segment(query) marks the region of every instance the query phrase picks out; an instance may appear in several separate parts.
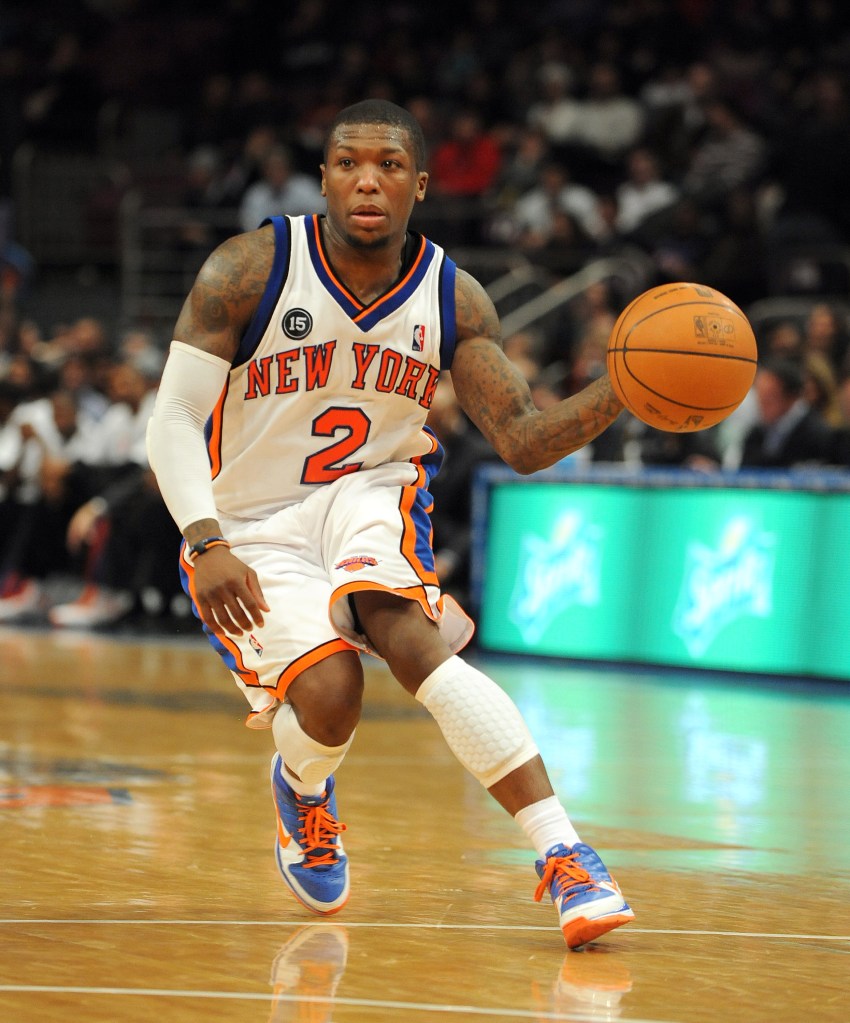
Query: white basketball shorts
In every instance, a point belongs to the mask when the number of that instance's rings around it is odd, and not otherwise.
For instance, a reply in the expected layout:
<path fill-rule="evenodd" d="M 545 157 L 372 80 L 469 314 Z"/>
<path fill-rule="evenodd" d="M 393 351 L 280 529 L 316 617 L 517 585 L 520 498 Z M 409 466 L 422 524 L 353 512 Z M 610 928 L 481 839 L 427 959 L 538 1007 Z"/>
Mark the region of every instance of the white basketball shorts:
<path fill-rule="evenodd" d="M 337 652 L 356 649 L 375 654 L 364 635 L 357 630 L 349 597 L 360 590 L 386 590 L 417 602 L 438 627 L 453 654 L 468 644 L 475 626 L 452 597 L 442 595 L 434 569 L 429 512 L 431 505 L 424 472 L 417 464 L 393 463 L 351 473 L 313 492 L 302 502 L 283 509 L 264 520 L 247 523 L 221 522 L 234 554 L 256 571 L 269 611 L 264 614 L 265 624 L 237 637 L 203 624 L 211 643 L 223 659 L 252 708 L 245 724 L 257 728 L 270 727 L 271 719 L 289 684 L 300 672 Z M 194 568 L 183 547 L 180 559 L 181 579 L 197 615 L 194 593 Z"/>

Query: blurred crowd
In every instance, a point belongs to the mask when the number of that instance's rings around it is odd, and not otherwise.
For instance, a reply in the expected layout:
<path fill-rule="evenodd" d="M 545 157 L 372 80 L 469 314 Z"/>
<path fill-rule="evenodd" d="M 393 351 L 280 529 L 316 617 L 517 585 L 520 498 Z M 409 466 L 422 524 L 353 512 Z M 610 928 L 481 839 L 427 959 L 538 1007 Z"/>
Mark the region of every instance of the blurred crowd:
<path fill-rule="evenodd" d="M 162 501 L 145 452 L 145 432 L 163 366 L 163 354 L 156 340 L 143 331 L 130 331 L 113 343 L 100 320 L 84 317 L 76 322 L 56 325 L 53 335 L 45 340 L 34 322 L 21 323 L 22 350 L 0 355 L 0 622 L 34 615 L 60 627 L 85 627 L 118 621 L 135 612 L 157 618 L 186 612 L 177 576 L 176 557 L 180 536 Z"/>
<path fill-rule="evenodd" d="M 550 0 L 520 13 L 508 0 L 472 0 L 445 20 L 414 0 L 366 0 L 348 9 L 329 0 L 298 0 L 272 9 L 256 0 L 170 4 L 160 0 L 69 0 L 59 3 L 9 1 L 0 12 L 0 464 L 4 547 L 0 555 L 0 620 L 38 612 L 58 626 L 106 623 L 137 610 L 165 614 L 180 601 L 173 556 L 179 539 L 162 506 L 144 455 L 144 428 L 168 341 L 139 326 L 116 335 L 95 318 L 52 324 L 22 314 L 18 297 L 39 272 L 15 238 L 12 169 L 18 147 L 109 156 L 119 168 L 108 187 L 141 189 L 186 209 L 179 243 L 204 253 L 229 233 L 253 228 L 269 213 L 322 210 L 317 171 L 326 127 L 340 107 L 371 95 L 408 105 L 421 121 L 429 146 L 429 202 L 448 212 L 431 236 L 445 246 L 517 252 L 557 280 L 601 256 L 638 253 L 646 272 L 645 286 L 676 280 L 700 280 L 731 296 L 742 308 L 790 289 L 812 299 L 792 314 L 758 323 L 760 367 L 752 392 L 730 420 L 707 432 L 679 435 L 652 430 L 627 415 L 575 459 L 686 467 L 703 471 L 812 466 L 850 467 L 850 260 L 806 281 L 794 280 L 785 257 L 805 246 L 841 254 L 850 244 L 850 9 L 835 0 Z M 505 338 L 505 351 L 527 377 L 538 408 L 571 394 L 602 372 L 610 328 L 628 296 L 599 283 L 538 325 Z M 435 484 L 435 537 L 441 579 L 463 597 L 468 572 L 470 479 L 475 463 L 494 457 L 459 409 L 447 378 L 441 384 L 430 421 L 448 450 L 445 469 Z"/>

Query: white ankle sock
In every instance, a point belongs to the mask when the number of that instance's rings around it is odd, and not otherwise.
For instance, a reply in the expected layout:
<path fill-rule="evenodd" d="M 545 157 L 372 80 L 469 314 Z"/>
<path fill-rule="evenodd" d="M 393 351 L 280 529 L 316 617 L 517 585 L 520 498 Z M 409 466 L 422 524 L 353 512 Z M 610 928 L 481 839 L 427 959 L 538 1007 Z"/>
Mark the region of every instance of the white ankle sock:
<path fill-rule="evenodd" d="M 549 849 L 560 843 L 570 847 L 581 840 L 557 797 L 553 795 L 523 808 L 515 815 L 515 819 L 528 837 L 541 859 Z"/>
<path fill-rule="evenodd" d="M 282 776 L 287 783 L 294 791 L 300 795 L 309 796 L 320 796 L 325 792 L 326 784 L 326 779 L 318 784 L 308 784 L 297 778 L 288 770 L 285 763 L 281 762 L 280 772 Z"/>

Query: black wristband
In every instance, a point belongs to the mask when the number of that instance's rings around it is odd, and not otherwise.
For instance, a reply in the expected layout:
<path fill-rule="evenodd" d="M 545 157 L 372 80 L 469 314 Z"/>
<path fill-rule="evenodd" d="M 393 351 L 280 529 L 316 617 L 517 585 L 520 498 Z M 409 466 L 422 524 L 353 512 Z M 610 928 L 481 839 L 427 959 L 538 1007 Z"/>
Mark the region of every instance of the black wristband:
<path fill-rule="evenodd" d="M 213 546 L 225 546 L 230 549 L 230 543 L 222 536 L 211 536 L 198 541 L 188 546 L 188 557 L 190 561 L 194 561 L 198 556 L 204 553 Z"/>

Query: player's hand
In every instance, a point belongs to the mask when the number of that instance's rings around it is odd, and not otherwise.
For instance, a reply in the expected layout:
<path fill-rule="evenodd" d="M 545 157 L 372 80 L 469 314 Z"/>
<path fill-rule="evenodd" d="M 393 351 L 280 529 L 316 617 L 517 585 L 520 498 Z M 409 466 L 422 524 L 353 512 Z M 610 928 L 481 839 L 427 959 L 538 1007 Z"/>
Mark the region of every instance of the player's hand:
<path fill-rule="evenodd" d="M 92 541 L 96 525 L 105 512 L 106 508 L 105 502 L 96 498 L 84 504 L 73 514 L 67 527 L 66 538 L 68 550 L 72 553 L 78 553 L 84 545 Z"/>
<path fill-rule="evenodd" d="M 254 627 L 262 627 L 264 620 L 262 612 L 270 610 L 264 598 L 256 573 L 239 559 L 225 546 L 216 546 L 196 558 L 194 580 L 196 603 L 203 622 L 213 630 L 221 629 L 230 634 L 238 636 Z"/>

